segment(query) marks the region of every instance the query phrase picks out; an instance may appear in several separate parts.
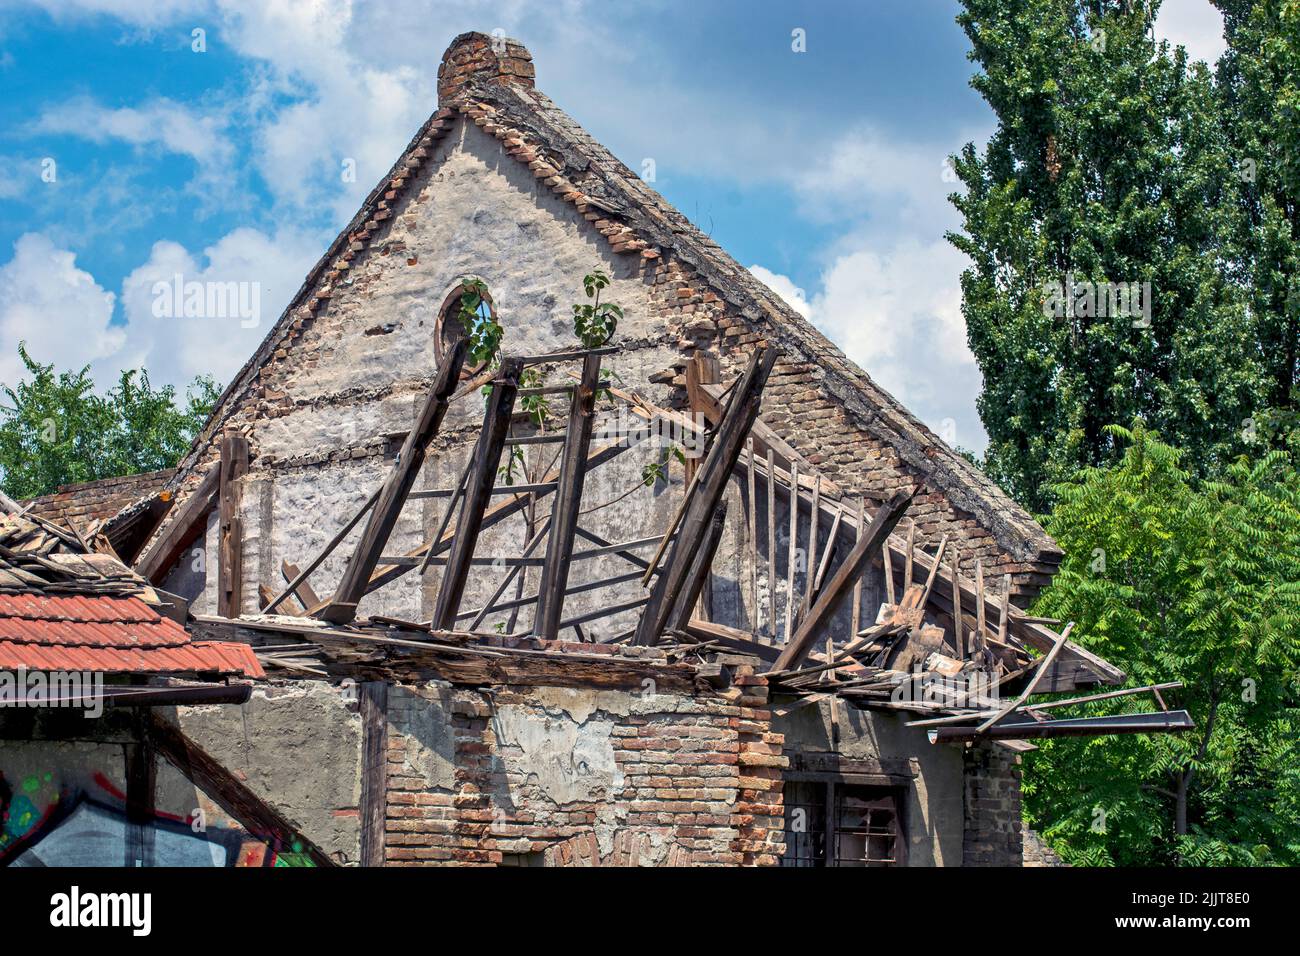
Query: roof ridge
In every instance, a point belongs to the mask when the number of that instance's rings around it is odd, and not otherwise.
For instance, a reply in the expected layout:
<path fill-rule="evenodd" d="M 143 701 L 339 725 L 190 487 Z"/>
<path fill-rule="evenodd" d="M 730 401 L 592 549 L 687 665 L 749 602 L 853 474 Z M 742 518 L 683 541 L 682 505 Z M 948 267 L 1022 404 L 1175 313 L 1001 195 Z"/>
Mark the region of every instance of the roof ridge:
<path fill-rule="evenodd" d="M 497 82 L 489 74 L 470 75 L 424 124 L 312 269 L 265 339 L 225 389 L 209 419 L 167 485 L 170 491 L 184 483 L 237 408 L 235 397 L 248 392 L 269 360 L 332 297 L 332 289 L 400 202 L 435 142 L 441 140 L 462 116 L 505 144 L 506 152 L 563 199 L 573 204 L 611 244 L 613 253 L 639 252 L 646 259 L 660 258 L 666 248 L 713 286 L 715 292 L 787 351 L 789 360 L 814 363 L 823 377 L 823 386 L 863 428 L 894 448 L 902 461 L 942 489 L 953 505 L 981 519 L 1002 547 L 1020 560 L 1058 561 L 1061 551 L 1036 521 L 995 483 L 949 446 L 812 324 L 740 264 L 531 83 Z"/>

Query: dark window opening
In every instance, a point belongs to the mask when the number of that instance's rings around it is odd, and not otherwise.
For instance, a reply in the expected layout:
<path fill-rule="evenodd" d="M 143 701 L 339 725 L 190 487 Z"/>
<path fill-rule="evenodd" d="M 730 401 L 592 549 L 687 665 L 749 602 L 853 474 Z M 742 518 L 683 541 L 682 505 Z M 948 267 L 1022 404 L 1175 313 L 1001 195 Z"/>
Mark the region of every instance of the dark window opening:
<path fill-rule="evenodd" d="M 897 790 L 889 787 L 851 785 L 837 782 L 787 781 L 784 788 L 786 850 L 782 866 L 811 867 L 895 866 L 903 863 L 904 843 Z"/>

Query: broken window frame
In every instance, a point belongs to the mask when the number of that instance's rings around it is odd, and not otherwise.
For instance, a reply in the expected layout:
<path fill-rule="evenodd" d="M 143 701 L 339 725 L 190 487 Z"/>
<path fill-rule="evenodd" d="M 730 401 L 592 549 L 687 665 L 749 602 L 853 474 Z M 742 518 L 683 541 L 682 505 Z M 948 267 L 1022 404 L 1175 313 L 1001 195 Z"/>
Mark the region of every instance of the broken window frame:
<path fill-rule="evenodd" d="M 907 828 L 903 809 L 905 804 L 905 786 L 892 782 L 849 780 L 826 775 L 794 775 L 786 777 L 784 790 L 785 812 L 785 852 L 780 865 L 791 867 L 906 866 Z M 846 800 L 862 801 L 867 812 L 865 826 L 849 826 L 845 824 Z M 841 835 L 865 837 L 862 856 L 846 854 Z M 806 812 L 806 826 L 801 830 L 792 829 L 792 810 Z M 881 848 L 887 840 L 888 849 Z"/>

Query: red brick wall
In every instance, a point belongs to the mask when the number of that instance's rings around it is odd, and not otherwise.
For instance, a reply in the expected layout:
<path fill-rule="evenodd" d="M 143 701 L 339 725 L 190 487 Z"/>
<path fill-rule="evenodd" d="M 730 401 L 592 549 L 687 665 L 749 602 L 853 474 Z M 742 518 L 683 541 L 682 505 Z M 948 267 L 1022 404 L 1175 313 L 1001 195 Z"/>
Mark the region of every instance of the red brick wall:
<path fill-rule="evenodd" d="M 609 737 L 621 785 L 602 789 L 592 797 L 556 803 L 537 785 L 529 769 L 510 765 L 498 743 L 494 708 L 512 705 L 539 706 L 536 687 L 457 688 L 442 696 L 424 689 L 409 697 L 410 706 L 447 707 L 453 739 L 454 785 L 432 789 L 406 762 L 407 727 L 401 706 L 390 710 L 386 851 L 388 865 L 493 865 L 518 854 L 541 854 L 545 865 L 778 865 L 782 847 L 782 736 L 771 732 L 765 679 L 746 674 L 730 689 L 705 695 L 659 694 L 648 705 L 624 714 L 596 712 L 614 722 Z M 558 719 L 555 709 L 547 709 L 547 720 Z"/>

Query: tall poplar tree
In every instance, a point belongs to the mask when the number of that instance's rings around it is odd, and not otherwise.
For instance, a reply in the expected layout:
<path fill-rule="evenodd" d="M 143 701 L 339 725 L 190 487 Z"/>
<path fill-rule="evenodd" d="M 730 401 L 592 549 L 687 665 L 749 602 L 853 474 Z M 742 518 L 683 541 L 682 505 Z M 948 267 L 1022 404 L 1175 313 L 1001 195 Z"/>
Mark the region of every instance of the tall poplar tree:
<path fill-rule="evenodd" d="M 1242 157 L 1223 118 L 1210 69 L 1153 40 L 1150 25 L 1159 5 L 1109 0 L 966 0 L 958 20 L 972 42 L 971 58 L 980 68 L 971 83 L 992 107 L 999 125 L 982 152 L 969 143 L 953 163 L 966 192 L 952 198 L 963 217 L 962 229 L 948 238 L 972 260 L 961 280 L 969 342 L 985 378 L 977 405 L 990 439 L 985 465 L 990 474 L 1026 505 L 1042 512 L 1053 504 L 1052 487 L 1082 467 L 1112 464 L 1121 455 L 1107 426 L 1141 418 L 1184 451 L 1192 470 L 1211 474 L 1244 449 L 1246 422 L 1268 404 L 1273 393 L 1261 347 L 1262 331 L 1251 308 L 1241 237 L 1249 231 L 1242 199 Z M 1118 285 L 1150 291 L 1140 310 L 1108 308 L 1107 291 Z M 1048 290 L 1062 288 L 1065 308 Z"/>

